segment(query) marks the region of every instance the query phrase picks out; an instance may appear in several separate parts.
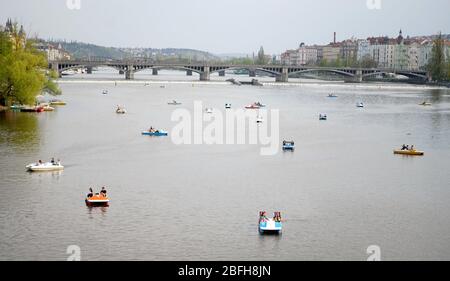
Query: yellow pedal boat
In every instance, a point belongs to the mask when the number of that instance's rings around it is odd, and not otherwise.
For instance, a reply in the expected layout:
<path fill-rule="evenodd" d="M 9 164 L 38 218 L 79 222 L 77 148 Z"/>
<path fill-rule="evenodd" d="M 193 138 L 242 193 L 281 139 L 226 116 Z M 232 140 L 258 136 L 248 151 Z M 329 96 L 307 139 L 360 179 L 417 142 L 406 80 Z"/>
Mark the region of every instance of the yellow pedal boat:
<path fill-rule="evenodd" d="M 414 149 L 415 150 L 394 150 L 394 154 L 410 155 L 415 156 L 420 156 L 424 155 L 424 152 L 423 151 L 419 151 Z"/>

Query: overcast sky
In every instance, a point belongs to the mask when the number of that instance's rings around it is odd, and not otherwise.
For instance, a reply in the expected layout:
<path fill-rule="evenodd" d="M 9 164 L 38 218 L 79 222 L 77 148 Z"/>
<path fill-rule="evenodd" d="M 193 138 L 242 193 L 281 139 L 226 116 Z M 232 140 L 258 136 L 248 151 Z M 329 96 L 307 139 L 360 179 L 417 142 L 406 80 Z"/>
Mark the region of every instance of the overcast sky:
<path fill-rule="evenodd" d="M 403 29 L 405 35 L 424 35 L 441 33 L 450 33 L 450 0 L 371 0 L 375 5 L 367 5 L 368 0 L 159 0 L 68 0 L 73 2 L 81 1 L 81 9 L 69 9 L 65 0 L 0 0 L 0 21 L 3 25 L 8 17 L 23 24 L 27 32 L 46 39 L 50 38 L 82 41 L 106 46 L 127 47 L 146 47 L 163 48 L 167 47 L 200 49 L 214 53 L 253 53 L 262 45 L 267 53 L 279 53 L 290 48 L 296 48 L 301 41 L 310 44 L 324 44 L 331 41 L 336 30 L 338 40 L 352 37 L 363 38 L 382 35 L 397 36 L 399 29 Z M 376 2 L 381 2 L 381 9 L 369 9 L 370 6 L 377 7 Z"/>

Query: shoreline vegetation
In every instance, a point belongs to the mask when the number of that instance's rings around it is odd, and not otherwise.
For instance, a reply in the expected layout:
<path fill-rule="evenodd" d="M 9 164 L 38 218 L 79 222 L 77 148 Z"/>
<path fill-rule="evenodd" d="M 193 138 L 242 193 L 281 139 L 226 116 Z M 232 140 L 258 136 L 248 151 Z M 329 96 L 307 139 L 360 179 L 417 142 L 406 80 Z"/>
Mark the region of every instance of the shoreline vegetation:
<path fill-rule="evenodd" d="M 7 106 L 16 104 L 25 105 L 35 105 L 37 96 L 44 93 L 55 95 L 62 94 L 54 80 L 58 74 L 48 69 L 48 62 L 45 53 L 36 49 L 34 40 L 28 39 L 23 27 L 8 19 L 5 28 L 0 28 L 0 105 Z"/>

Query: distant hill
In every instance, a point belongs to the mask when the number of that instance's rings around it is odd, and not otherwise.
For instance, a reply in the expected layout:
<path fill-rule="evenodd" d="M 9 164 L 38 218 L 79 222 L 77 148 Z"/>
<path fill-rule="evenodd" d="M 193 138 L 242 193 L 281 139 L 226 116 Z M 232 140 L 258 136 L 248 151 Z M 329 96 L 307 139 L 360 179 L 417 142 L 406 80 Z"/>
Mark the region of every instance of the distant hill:
<path fill-rule="evenodd" d="M 151 48 L 126 48 L 106 47 L 93 44 L 85 43 L 74 41 L 66 42 L 68 41 L 46 41 L 49 43 L 56 45 L 61 44 L 61 47 L 68 52 L 75 58 L 80 59 L 98 58 L 111 59 L 138 58 L 144 58 L 158 60 L 190 60 L 192 61 L 217 60 L 220 58 L 208 52 L 193 49 L 173 48 L 165 48 L 161 49 Z"/>

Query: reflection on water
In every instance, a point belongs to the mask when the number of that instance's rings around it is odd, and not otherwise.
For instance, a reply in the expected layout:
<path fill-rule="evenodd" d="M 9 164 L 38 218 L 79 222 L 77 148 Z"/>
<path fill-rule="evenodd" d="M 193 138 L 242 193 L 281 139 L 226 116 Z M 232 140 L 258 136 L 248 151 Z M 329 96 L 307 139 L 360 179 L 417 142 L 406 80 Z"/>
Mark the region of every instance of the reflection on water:
<path fill-rule="evenodd" d="M 38 117 L 38 113 L 26 113 L 14 111 L 6 111 L 4 112 L 0 112 L 0 143 L 8 144 L 9 148 L 20 150 L 32 151 L 39 148 L 35 147 L 40 143 L 40 137 Z"/>
<path fill-rule="evenodd" d="M 89 206 L 86 205 L 88 217 L 90 219 L 96 218 L 94 217 L 99 214 L 103 216 L 105 216 L 107 211 L 108 211 L 109 206 L 101 206 L 97 207 Z"/>

